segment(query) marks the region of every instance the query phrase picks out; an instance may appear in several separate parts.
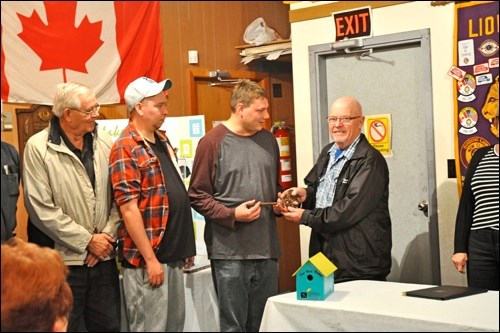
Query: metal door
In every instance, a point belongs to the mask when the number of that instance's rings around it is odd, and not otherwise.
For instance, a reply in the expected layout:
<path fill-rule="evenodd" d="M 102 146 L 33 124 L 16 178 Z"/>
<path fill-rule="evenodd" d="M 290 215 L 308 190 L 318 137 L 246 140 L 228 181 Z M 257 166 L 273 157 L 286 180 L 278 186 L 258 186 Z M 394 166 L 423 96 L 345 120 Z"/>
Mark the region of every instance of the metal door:
<path fill-rule="evenodd" d="M 386 157 L 390 173 L 390 210 L 392 222 L 392 270 L 388 278 L 391 281 L 428 284 L 440 284 L 440 266 L 434 155 L 433 120 L 430 57 L 430 37 L 428 29 L 374 37 L 366 40 L 346 42 L 343 47 L 324 44 L 309 47 L 311 75 L 314 158 L 318 156 L 321 148 L 330 141 L 326 119 L 329 106 L 334 99 L 347 95 L 355 97 L 360 101 L 365 115 L 378 114 L 390 114 L 392 121 L 392 157 Z"/>

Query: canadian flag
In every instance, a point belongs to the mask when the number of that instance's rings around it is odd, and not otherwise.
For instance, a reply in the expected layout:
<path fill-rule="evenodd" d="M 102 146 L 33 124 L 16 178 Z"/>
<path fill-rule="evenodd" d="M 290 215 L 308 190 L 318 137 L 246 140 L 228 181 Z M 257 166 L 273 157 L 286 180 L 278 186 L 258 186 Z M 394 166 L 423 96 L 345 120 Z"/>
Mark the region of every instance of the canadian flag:
<path fill-rule="evenodd" d="M 127 85 L 140 76 L 146 76 L 158 81 L 164 79 L 163 53 L 158 1 L 22 1 L 1 1 L 2 26 L 1 47 L 1 96 L 3 101 L 19 103 L 52 104 L 55 86 L 62 82 L 79 82 L 87 85 L 93 89 L 100 104 L 123 103 L 123 94 Z"/>

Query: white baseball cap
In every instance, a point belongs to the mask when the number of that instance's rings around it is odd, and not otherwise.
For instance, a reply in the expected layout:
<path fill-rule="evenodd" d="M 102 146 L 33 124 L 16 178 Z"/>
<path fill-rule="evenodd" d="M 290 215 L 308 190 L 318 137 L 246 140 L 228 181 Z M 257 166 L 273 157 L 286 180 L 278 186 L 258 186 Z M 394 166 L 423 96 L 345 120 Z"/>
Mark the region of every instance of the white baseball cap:
<path fill-rule="evenodd" d="M 172 83 L 170 79 L 167 79 L 160 82 L 159 83 L 147 77 L 140 77 L 129 84 L 126 89 L 124 95 L 125 101 L 129 112 L 134 110 L 136 104 L 142 101 L 144 98 L 154 96 L 160 93 L 160 92 L 168 90 L 172 87 Z"/>

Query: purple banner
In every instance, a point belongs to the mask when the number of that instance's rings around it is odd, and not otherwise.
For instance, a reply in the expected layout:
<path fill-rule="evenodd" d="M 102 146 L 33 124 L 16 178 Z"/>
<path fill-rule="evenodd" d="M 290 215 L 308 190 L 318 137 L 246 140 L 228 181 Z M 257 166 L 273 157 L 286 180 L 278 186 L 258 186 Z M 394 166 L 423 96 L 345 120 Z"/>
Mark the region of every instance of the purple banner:
<path fill-rule="evenodd" d="M 455 5 L 456 14 L 455 21 L 455 64 L 450 71 L 450 75 L 455 78 L 454 84 L 456 140 L 456 164 L 457 180 L 460 193 L 462 185 L 470 160 L 477 149 L 498 142 L 498 130 L 493 125 L 493 118 L 497 115 L 499 104 L 498 100 L 499 78 L 499 6 L 497 1 L 487 2 L 472 1 Z"/>

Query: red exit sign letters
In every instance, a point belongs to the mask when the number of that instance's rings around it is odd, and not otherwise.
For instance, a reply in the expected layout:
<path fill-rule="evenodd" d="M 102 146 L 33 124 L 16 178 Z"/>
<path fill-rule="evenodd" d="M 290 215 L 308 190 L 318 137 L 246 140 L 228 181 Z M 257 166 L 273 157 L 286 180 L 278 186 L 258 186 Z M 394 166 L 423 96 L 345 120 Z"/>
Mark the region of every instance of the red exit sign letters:
<path fill-rule="evenodd" d="M 345 39 L 349 39 L 363 37 L 371 37 L 372 33 L 371 14 L 370 7 L 365 7 L 359 9 L 334 13 L 332 15 L 334 19 L 335 27 L 336 37 L 335 41 L 340 41 Z"/>

